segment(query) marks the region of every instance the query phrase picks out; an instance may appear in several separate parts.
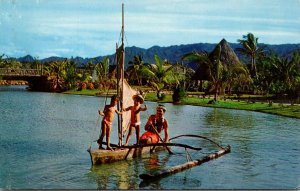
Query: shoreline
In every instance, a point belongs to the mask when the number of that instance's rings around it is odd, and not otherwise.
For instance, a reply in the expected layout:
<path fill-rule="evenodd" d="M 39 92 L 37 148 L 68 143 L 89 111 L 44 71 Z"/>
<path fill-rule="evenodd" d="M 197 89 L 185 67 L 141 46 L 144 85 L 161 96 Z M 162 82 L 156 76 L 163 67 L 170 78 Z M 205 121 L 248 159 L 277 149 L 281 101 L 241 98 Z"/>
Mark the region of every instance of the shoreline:
<path fill-rule="evenodd" d="M 0 80 L 0 86 L 4 86 L 19 85 L 28 85 L 28 82 L 24 80 Z"/>
<path fill-rule="evenodd" d="M 168 95 L 162 100 L 158 100 L 155 93 L 147 93 L 145 97 L 145 101 L 148 101 L 162 103 L 171 103 L 179 105 L 187 105 L 207 107 L 217 108 L 230 109 L 252 111 L 270 114 L 275 115 L 292 118 L 300 119 L 300 104 L 291 105 L 286 103 L 274 103 L 270 104 L 266 101 L 255 102 L 251 102 L 244 100 L 224 100 L 220 99 L 214 104 L 207 104 L 211 99 L 209 98 L 187 97 L 183 99 L 180 103 L 173 103 L 172 99 L 172 95 Z M 109 94 L 103 93 L 99 90 L 85 90 L 81 91 L 72 90 L 61 93 L 65 94 L 80 95 L 95 96 L 104 97 L 109 96 L 114 94 L 114 92 Z"/>
<path fill-rule="evenodd" d="M 173 103 L 172 95 L 167 94 L 163 100 L 158 100 L 156 97 L 156 93 L 150 92 L 151 93 L 146 93 L 145 97 L 145 101 L 155 102 L 160 103 L 172 103 L 178 105 L 186 105 L 207 107 L 216 108 L 231 109 L 248 111 L 252 111 L 275 115 L 292 118 L 300 119 L 300 105 L 298 104 L 291 105 L 290 103 L 280 103 L 272 102 L 271 104 L 266 100 L 260 100 L 256 102 L 252 102 L 246 99 L 239 99 L 241 100 L 233 99 L 219 99 L 216 103 L 208 104 L 208 102 L 213 98 L 201 98 L 197 96 L 188 96 L 183 99 L 180 103 Z M 89 96 L 108 97 L 117 93 L 114 91 L 102 91 L 97 89 L 89 90 L 85 89 L 80 91 L 75 90 L 71 90 L 60 93 L 65 94 L 78 95 Z M 11 83 L 7 85 L 0 84 L 0 86 L 27 85 L 19 81 L 15 83 Z M 0 82 L 3 81 L 5 80 L 0 80 Z"/>

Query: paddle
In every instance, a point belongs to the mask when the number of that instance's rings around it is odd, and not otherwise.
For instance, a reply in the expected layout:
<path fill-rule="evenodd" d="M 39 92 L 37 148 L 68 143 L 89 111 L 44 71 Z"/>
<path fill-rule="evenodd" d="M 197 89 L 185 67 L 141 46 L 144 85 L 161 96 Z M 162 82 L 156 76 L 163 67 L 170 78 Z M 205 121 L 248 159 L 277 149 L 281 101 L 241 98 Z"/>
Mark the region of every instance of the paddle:
<path fill-rule="evenodd" d="M 155 132 L 158 136 L 161 142 L 165 142 L 163 140 L 156 129 L 151 122 L 152 130 L 153 128 Z M 164 147 L 168 150 L 169 154 L 175 154 L 166 146 Z"/>

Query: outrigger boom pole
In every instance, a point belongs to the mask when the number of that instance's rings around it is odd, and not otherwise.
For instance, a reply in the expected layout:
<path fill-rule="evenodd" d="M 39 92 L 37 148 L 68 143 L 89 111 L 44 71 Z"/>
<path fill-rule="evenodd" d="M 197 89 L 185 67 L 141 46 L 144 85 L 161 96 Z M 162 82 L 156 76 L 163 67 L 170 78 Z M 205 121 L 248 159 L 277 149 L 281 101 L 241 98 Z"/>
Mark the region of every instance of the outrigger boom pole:
<path fill-rule="evenodd" d="M 139 177 L 144 180 L 142 181 L 148 182 L 162 178 L 181 171 L 200 165 L 204 163 L 222 156 L 231 151 L 231 148 L 228 144 L 228 146 L 222 149 L 215 153 L 213 153 L 203 157 L 203 158 L 187 162 L 183 164 L 172 167 L 168 169 L 166 169 L 156 172 L 152 174 L 140 174 Z"/>

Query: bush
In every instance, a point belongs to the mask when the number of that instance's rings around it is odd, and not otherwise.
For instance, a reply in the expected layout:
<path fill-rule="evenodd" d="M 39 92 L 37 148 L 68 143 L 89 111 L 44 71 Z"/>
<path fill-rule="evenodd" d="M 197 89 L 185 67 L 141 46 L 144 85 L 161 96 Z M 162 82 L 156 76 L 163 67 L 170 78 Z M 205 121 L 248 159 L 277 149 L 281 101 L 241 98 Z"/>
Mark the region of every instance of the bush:
<path fill-rule="evenodd" d="M 81 89 L 86 89 L 87 87 L 87 85 L 84 81 L 81 85 Z"/>
<path fill-rule="evenodd" d="M 184 97 L 186 97 L 186 93 L 184 89 L 185 88 L 178 86 L 180 87 L 176 87 L 173 92 L 172 99 L 173 97 L 173 103 L 177 103 L 181 102 Z"/>
<path fill-rule="evenodd" d="M 162 92 L 158 98 L 160 101 L 164 100 L 166 97 L 167 96 L 163 93 Z"/>
<path fill-rule="evenodd" d="M 87 89 L 92 90 L 94 89 L 94 84 L 90 82 L 87 84 Z"/>
<path fill-rule="evenodd" d="M 100 83 L 99 82 L 95 82 L 94 84 L 93 82 L 94 88 L 95 89 L 99 89 L 100 85 Z"/>

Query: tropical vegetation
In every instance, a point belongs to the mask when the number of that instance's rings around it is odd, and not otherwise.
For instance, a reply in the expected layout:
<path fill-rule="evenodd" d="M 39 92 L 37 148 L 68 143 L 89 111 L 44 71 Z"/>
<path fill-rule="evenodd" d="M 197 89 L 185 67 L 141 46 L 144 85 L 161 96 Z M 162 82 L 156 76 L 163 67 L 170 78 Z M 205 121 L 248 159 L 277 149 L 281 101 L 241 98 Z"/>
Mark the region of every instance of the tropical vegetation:
<path fill-rule="evenodd" d="M 144 65 L 140 68 L 140 72 L 147 81 L 148 84 L 155 90 L 157 94 L 157 98 L 162 99 L 164 95 L 160 93 L 167 88 L 177 87 L 180 83 L 181 81 L 185 80 L 185 76 L 183 72 L 182 74 L 180 71 L 181 66 L 177 64 L 172 64 L 167 61 L 168 60 L 162 61 L 159 56 L 155 55 L 155 64 L 152 64 Z"/>
<path fill-rule="evenodd" d="M 195 94 L 200 91 L 199 96 L 203 99 L 213 94 L 213 103 L 219 102 L 231 96 L 239 98 L 244 94 L 262 95 L 266 97 L 271 105 L 271 99 L 288 99 L 291 104 L 299 103 L 300 81 L 300 50 L 284 56 L 280 56 L 271 51 L 264 46 L 258 43 L 258 37 L 250 33 L 237 40 L 241 46 L 235 50 L 231 50 L 228 44 L 224 38 L 211 52 L 199 51 L 201 52 L 194 51 L 181 55 L 181 59 L 174 63 L 161 57 L 156 54 L 153 55 L 155 62 L 151 63 L 145 63 L 141 55 L 134 56 L 132 60 L 128 62 L 129 67 L 127 68 L 125 76 L 131 85 L 135 85 L 140 87 L 147 86 L 155 93 L 157 100 L 165 100 L 164 98 L 172 93 L 173 102 L 179 102 L 183 103 L 187 95 Z M 83 91 L 87 89 L 105 92 L 110 89 L 115 89 L 116 85 L 115 73 L 117 72 L 107 56 L 101 60 L 92 60 L 83 67 L 78 67 L 73 60 L 67 59 L 43 63 L 36 59 L 34 62 L 26 63 L 22 63 L 12 58 L 5 58 L 5 55 L 0 55 L 0 68 L 35 68 L 43 71 L 43 74 L 47 76 L 49 87 L 49 91 Z M 243 57 L 240 61 L 235 54 L 235 51 L 240 53 Z M 197 67 L 193 69 L 189 67 L 189 63 L 195 63 Z"/>
<path fill-rule="evenodd" d="M 258 38 L 253 35 L 252 33 L 248 33 L 248 34 L 243 36 L 243 39 L 239 39 L 238 41 L 242 46 L 242 48 L 237 48 L 237 52 L 238 51 L 243 55 L 250 57 L 251 61 L 251 70 L 250 68 L 252 78 L 256 78 L 257 77 L 257 73 L 256 58 L 264 53 L 264 47 L 259 47 L 258 44 Z"/>

